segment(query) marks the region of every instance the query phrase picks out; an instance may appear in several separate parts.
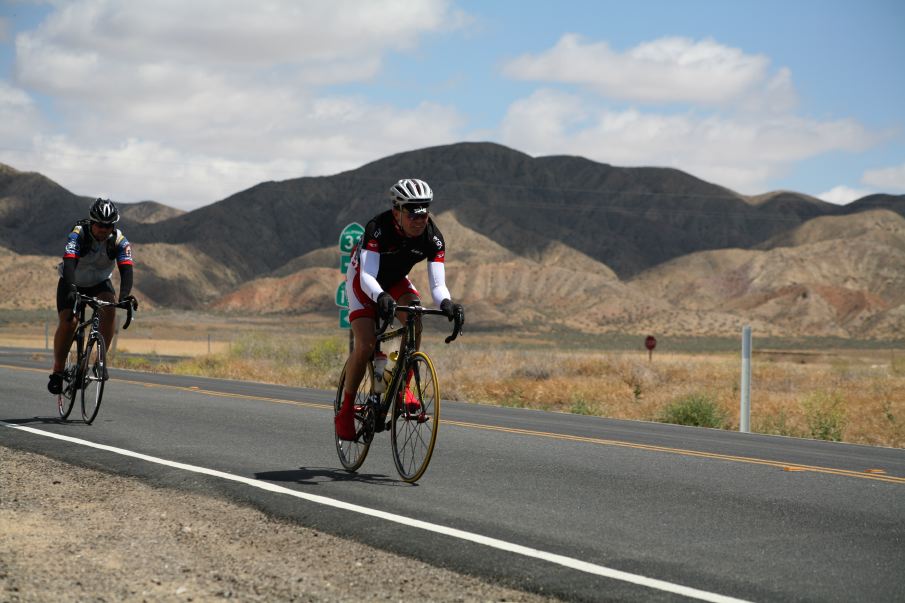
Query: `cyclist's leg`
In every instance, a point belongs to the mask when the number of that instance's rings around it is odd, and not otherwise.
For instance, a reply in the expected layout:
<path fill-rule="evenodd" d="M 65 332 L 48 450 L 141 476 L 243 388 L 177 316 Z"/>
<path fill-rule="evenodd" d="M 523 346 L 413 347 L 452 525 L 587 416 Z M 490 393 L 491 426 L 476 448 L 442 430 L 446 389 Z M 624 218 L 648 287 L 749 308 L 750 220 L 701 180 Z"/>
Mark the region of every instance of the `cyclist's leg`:
<path fill-rule="evenodd" d="M 375 334 L 375 322 L 373 318 L 366 316 L 360 316 L 351 321 L 353 336 L 353 349 L 345 365 L 345 380 L 343 386 L 343 398 L 341 407 L 334 419 L 335 430 L 338 437 L 343 440 L 354 440 L 356 436 L 354 416 L 355 416 L 354 401 L 362 380 L 365 376 L 366 368 L 374 349 L 376 339 Z"/>
<path fill-rule="evenodd" d="M 348 294 L 351 328 L 353 336 L 353 347 L 345 366 L 344 372 L 343 397 L 339 411 L 334 420 L 336 433 L 341 440 L 355 440 L 354 400 L 367 369 L 367 364 L 372 356 L 376 341 L 375 329 L 376 325 L 376 304 L 355 286 L 354 275 L 348 273 L 346 286 Z"/>
<path fill-rule="evenodd" d="M 394 298 L 399 306 L 417 305 L 421 305 L 420 294 L 408 277 L 406 277 L 393 285 L 388 291 Z M 420 344 L 422 328 L 421 317 L 417 316 L 415 324 L 416 340 L 416 349 L 420 349 Z M 397 320 L 404 323 L 407 317 L 404 312 L 397 312 Z"/>
<path fill-rule="evenodd" d="M 365 373 L 367 364 L 373 353 L 376 341 L 375 331 L 376 325 L 374 318 L 367 316 L 360 316 L 350 321 L 353 334 L 353 349 L 346 364 L 346 373 L 344 387 L 344 395 L 347 400 L 358 391 L 358 387 Z"/>
<path fill-rule="evenodd" d="M 115 319 L 115 308 L 108 307 L 100 309 L 100 331 L 103 337 L 106 347 L 105 351 L 109 349 L 114 335 Z M 115 302 L 115 292 L 111 281 L 109 279 L 92 288 L 92 292 L 88 294 L 102 300 L 113 303 Z"/>
<path fill-rule="evenodd" d="M 71 346 L 77 325 L 77 320 L 69 307 L 68 309 L 66 296 L 68 292 L 64 287 L 62 278 L 58 282 L 57 295 L 58 323 L 54 336 L 54 358 L 52 372 L 48 388 L 53 393 L 60 393 L 62 386 L 62 379 L 61 375 L 65 367 L 67 355 Z"/>
<path fill-rule="evenodd" d="M 410 390 L 410 385 L 413 375 L 413 370 L 410 369 L 405 378 L 404 388 L 400 392 L 399 396 L 406 404 L 407 409 L 411 413 L 416 413 L 420 412 L 420 406 Z M 420 297 L 412 285 L 410 290 L 400 296 L 398 300 L 399 305 L 421 305 Z M 420 349 L 420 345 L 422 329 L 421 317 L 417 316 L 415 323 L 415 346 L 416 350 Z M 400 320 L 405 320 L 404 313 L 400 312 L 397 318 Z"/>

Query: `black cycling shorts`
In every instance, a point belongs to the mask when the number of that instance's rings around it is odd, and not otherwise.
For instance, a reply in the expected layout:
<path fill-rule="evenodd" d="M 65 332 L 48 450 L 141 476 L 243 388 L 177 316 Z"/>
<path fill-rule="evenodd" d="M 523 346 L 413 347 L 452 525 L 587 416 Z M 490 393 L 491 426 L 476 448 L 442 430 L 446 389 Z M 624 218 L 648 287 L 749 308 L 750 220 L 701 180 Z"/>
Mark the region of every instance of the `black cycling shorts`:
<path fill-rule="evenodd" d="M 98 284 L 86 287 L 77 287 L 80 294 L 95 297 L 99 294 L 105 292 L 109 292 L 115 296 L 115 290 L 110 278 Z M 61 277 L 58 282 L 57 293 L 57 310 L 60 312 L 66 309 L 72 309 L 68 302 L 68 297 L 69 289 L 64 285 L 64 281 Z"/>

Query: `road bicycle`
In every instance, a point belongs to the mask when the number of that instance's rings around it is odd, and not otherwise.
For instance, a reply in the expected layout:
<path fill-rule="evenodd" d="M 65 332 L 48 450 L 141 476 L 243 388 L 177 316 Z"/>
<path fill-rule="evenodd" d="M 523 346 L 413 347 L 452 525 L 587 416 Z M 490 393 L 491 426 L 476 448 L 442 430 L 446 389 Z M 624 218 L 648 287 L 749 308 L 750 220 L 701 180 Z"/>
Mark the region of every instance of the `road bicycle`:
<path fill-rule="evenodd" d="M 105 382 L 109 379 L 106 364 L 106 343 L 99 329 L 100 321 L 100 309 L 107 307 L 127 309 L 127 317 L 122 329 L 128 329 L 138 304 L 132 298 L 115 303 L 79 294 L 72 311 L 78 318 L 78 325 L 74 335 L 75 349 L 69 351 L 63 374 L 63 389 L 57 396 L 58 411 L 62 420 L 67 420 L 72 410 L 76 396 L 80 391 L 82 416 L 85 424 L 91 424 L 96 417 L 101 403 Z M 85 310 L 89 306 L 92 310 L 91 319 L 85 320 Z M 85 329 L 89 329 L 86 337 Z"/>
<path fill-rule="evenodd" d="M 443 311 L 416 306 L 398 306 L 396 310 L 407 314 L 405 325 L 386 333 L 391 320 L 378 327 L 375 349 L 354 399 L 356 436 L 354 441 L 342 440 L 335 434 L 336 449 L 341 463 L 347 471 L 356 472 L 365 461 L 375 434 L 385 430 L 390 431 L 394 462 L 398 473 L 405 482 L 414 483 L 423 475 L 429 463 L 436 441 L 440 415 L 440 390 L 435 368 L 429 356 L 425 352 L 416 350 L 416 317 L 424 315 L 445 315 Z M 383 375 L 375 374 L 375 356 L 380 355 L 380 344 L 397 337 L 402 337 L 399 352 L 392 370 Z M 343 399 L 345 367 L 340 377 L 334 404 L 335 414 L 339 412 Z M 462 323 L 456 318 L 451 336 L 444 338 L 447 345 L 461 333 Z M 381 386 L 379 380 L 384 380 L 385 387 Z"/>

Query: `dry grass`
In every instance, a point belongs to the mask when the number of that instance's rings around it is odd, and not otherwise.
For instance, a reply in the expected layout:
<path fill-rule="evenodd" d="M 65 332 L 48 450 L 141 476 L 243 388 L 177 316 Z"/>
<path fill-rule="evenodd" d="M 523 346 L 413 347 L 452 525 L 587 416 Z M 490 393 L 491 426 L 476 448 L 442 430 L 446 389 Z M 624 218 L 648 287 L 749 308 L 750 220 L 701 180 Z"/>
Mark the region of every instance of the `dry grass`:
<path fill-rule="evenodd" d="M 660 421 L 667 407 L 693 398 L 713 401 L 725 429 L 739 429 L 740 369 L 739 355 L 660 354 L 650 363 L 646 354 L 619 352 L 569 352 L 545 350 L 512 350 L 471 342 L 450 346 L 432 340 L 424 345 L 434 359 L 441 383 L 441 395 L 447 399 L 627 419 Z M 754 359 L 752 373 L 752 430 L 756 432 L 905 448 L 905 359 L 882 364 L 855 357 L 849 360 L 838 358 L 814 361 Z M 182 361 L 168 369 L 175 372 L 333 389 L 347 352 L 347 342 L 339 337 L 293 343 L 271 336 L 252 336 L 233 345 L 231 352 Z"/>
<path fill-rule="evenodd" d="M 567 350 L 522 337 L 519 349 L 501 335 L 469 335 L 446 347 L 438 334 L 427 334 L 423 348 L 434 358 L 440 378 L 442 396 L 447 399 L 646 421 L 661 420 L 669 406 L 703 399 L 712 404 L 723 428 L 739 429 L 740 361 L 738 353 L 704 354 L 658 352 L 650 363 L 646 352 Z M 756 432 L 905 448 L 905 353 L 877 350 L 798 351 L 768 354 L 756 348 L 752 371 L 751 429 Z M 133 368 L 330 389 L 334 388 L 348 350 L 348 334 L 326 325 L 308 329 L 304 323 L 249 323 L 234 331 L 235 324 L 224 321 L 165 328 L 146 323 L 142 339 L 137 332 L 119 342 L 121 352 L 191 353 L 195 356 L 164 364 L 151 358 L 120 356 L 118 364 Z M 213 333 L 211 354 L 206 354 L 208 334 Z"/>

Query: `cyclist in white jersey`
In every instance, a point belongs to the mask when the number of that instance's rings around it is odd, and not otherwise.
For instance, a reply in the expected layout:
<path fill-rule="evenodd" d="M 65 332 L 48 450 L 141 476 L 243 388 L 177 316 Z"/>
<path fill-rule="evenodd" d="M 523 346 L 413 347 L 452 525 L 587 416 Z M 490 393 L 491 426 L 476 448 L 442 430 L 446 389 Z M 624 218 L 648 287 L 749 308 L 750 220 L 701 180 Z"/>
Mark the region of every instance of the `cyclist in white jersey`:
<path fill-rule="evenodd" d="M 423 180 L 403 178 L 390 188 L 392 208 L 378 215 L 367 224 L 364 234 L 352 254 L 346 282 L 354 344 L 347 363 L 342 406 L 335 418 L 336 432 L 341 439 L 353 440 L 355 436 L 353 399 L 375 348 L 377 318 L 392 319 L 398 305 L 420 304 L 420 295 L 408 277 L 409 270 L 418 262 L 427 260 L 429 285 L 433 299 L 452 321 L 456 316 L 464 323 L 464 310 L 461 304 L 453 303 L 445 281 L 445 240 L 430 215 L 429 208 L 433 198 L 432 190 Z M 416 322 L 417 343 L 420 343 L 421 324 Z"/>

